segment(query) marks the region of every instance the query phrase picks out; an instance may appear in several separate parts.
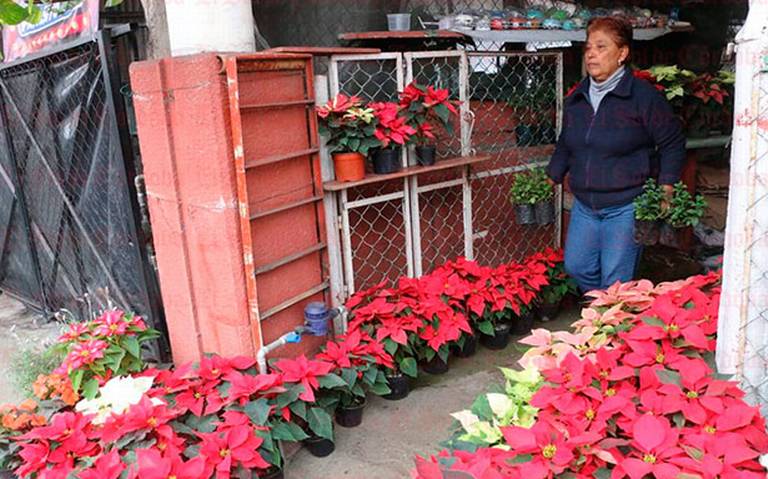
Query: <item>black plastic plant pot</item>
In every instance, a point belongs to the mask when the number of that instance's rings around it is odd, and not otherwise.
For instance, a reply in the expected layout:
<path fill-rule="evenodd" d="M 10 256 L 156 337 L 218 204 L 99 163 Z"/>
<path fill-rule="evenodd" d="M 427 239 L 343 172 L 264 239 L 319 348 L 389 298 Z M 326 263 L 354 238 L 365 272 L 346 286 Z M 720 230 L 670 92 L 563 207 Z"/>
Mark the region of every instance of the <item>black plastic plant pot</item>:
<path fill-rule="evenodd" d="M 461 358 L 467 358 L 472 356 L 477 353 L 477 348 L 478 340 L 476 334 L 471 336 L 466 336 L 463 346 L 453 345 L 451 347 L 451 353 L 455 356 Z"/>
<path fill-rule="evenodd" d="M 678 237 L 678 230 L 674 228 L 670 225 L 666 223 L 663 223 L 660 228 L 659 239 L 659 243 L 665 246 L 672 248 L 679 248 Z"/>
<path fill-rule="evenodd" d="M 432 145 L 419 145 L 415 147 L 415 151 L 417 158 L 419 164 L 423 166 L 429 166 L 434 165 L 435 161 L 436 151 L 436 146 Z"/>
<path fill-rule="evenodd" d="M 283 469 L 274 467 L 276 468 L 269 469 L 263 472 L 259 472 L 257 477 L 260 479 L 284 479 Z"/>
<path fill-rule="evenodd" d="M 387 382 L 391 392 L 388 394 L 381 397 L 387 400 L 400 400 L 405 398 L 409 395 L 410 389 L 410 380 L 405 374 L 395 374 L 397 375 L 387 376 Z"/>
<path fill-rule="evenodd" d="M 538 306 L 538 316 L 540 320 L 545 322 L 547 321 L 554 320 L 558 315 L 560 311 L 561 303 L 560 301 L 553 303 L 543 303 Z"/>
<path fill-rule="evenodd" d="M 512 328 L 511 334 L 520 335 L 525 335 L 530 333 L 532 329 L 534 320 L 534 312 L 530 310 L 525 313 L 521 315 L 514 318 L 511 324 Z"/>
<path fill-rule="evenodd" d="M 310 437 L 302 441 L 303 444 L 312 455 L 316 457 L 325 457 L 331 454 L 335 450 L 335 446 L 334 442 L 328 439 L 316 436 L 310 436 Z"/>
<path fill-rule="evenodd" d="M 338 425 L 349 428 L 358 426 L 362 423 L 363 413 L 366 404 L 363 402 L 362 404 L 350 406 L 351 407 L 339 407 L 335 413 L 335 420 Z"/>
<path fill-rule="evenodd" d="M 449 366 L 447 361 L 443 361 L 437 354 L 431 359 L 433 360 L 423 362 L 421 366 L 424 372 L 434 375 L 444 374 L 449 370 Z"/>
<path fill-rule="evenodd" d="M 400 170 L 402 165 L 401 158 L 401 152 L 400 148 L 385 148 L 374 150 L 372 157 L 374 173 L 379 174 L 387 174 L 396 172 Z"/>
<path fill-rule="evenodd" d="M 536 217 L 534 205 L 530 204 L 515 204 L 514 208 L 516 219 L 517 224 L 522 225 L 530 225 L 536 223 Z"/>
<path fill-rule="evenodd" d="M 493 350 L 502 350 L 509 344 L 510 338 L 510 324 L 499 324 L 494 327 L 494 335 L 492 336 L 483 334 L 480 338 L 481 344 L 487 348 Z"/>
<path fill-rule="evenodd" d="M 658 221 L 648 221 L 636 220 L 634 228 L 634 239 L 639 244 L 650 246 L 657 244 L 660 239 L 660 226 Z"/>
<path fill-rule="evenodd" d="M 541 225 L 545 225 L 552 224 L 555 220 L 555 213 L 554 202 L 551 200 L 547 200 L 545 201 L 539 202 L 534 205 L 535 214 L 535 218 L 536 224 Z"/>

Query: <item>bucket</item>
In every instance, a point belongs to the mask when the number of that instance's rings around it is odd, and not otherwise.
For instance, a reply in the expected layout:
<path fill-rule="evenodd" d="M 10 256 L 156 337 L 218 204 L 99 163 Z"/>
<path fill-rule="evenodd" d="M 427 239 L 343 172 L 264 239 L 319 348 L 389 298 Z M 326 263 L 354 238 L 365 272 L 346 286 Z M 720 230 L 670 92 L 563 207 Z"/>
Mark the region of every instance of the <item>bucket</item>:
<path fill-rule="evenodd" d="M 395 14 L 388 14 L 387 17 L 388 23 L 388 27 L 389 31 L 409 31 L 411 23 L 411 14 L 407 13 L 399 13 Z"/>
<path fill-rule="evenodd" d="M 325 336 L 328 332 L 328 324 L 330 316 L 330 311 L 323 302 L 311 302 L 305 307 L 304 314 L 305 324 L 310 334 L 317 336 Z"/>

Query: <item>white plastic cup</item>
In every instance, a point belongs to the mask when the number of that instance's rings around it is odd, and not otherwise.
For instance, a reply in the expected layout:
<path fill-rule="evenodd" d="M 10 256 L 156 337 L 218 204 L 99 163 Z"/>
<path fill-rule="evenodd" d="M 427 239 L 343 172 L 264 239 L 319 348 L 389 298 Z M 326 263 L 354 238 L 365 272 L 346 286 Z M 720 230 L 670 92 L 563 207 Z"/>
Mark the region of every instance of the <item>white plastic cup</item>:
<path fill-rule="evenodd" d="M 411 23 L 411 13 L 398 13 L 396 14 L 387 14 L 388 26 L 389 31 L 409 31 Z"/>

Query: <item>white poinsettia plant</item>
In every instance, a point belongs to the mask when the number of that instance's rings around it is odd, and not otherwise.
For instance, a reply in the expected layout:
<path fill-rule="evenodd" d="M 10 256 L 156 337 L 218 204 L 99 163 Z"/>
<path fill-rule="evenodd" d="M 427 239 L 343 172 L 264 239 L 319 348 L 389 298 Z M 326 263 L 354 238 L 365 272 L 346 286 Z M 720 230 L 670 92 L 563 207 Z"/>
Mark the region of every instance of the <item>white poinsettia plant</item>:
<path fill-rule="evenodd" d="M 521 371 L 505 368 L 500 368 L 506 379 L 506 383 L 502 392 L 492 392 L 479 396 L 469 410 L 464 410 L 451 414 L 458 424 L 452 438 L 448 441 L 448 445 L 456 449 L 473 449 L 479 447 L 486 447 L 499 445 L 504 440 L 500 427 L 512 425 L 523 427 L 531 427 L 535 422 L 538 409 L 530 406 L 529 402 L 537 390 L 541 387 L 543 380 L 538 370 L 532 367 Z"/>
<path fill-rule="evenodd" d="M 94 399 L 84 399 L 77 403 L 75 407 L 76 411 L 86 414 L 94 414 L 93 424 L 102 424 L 112 414 L 118 415 L 123 413 L 131 406 L 139 403 L 144 395 L 151 389 L 153 382 L 153 377 L 116 376 L 99 388 L 98 393 Z M 152 403 L 162 403 L 158 398 L 152 398 Z"/>

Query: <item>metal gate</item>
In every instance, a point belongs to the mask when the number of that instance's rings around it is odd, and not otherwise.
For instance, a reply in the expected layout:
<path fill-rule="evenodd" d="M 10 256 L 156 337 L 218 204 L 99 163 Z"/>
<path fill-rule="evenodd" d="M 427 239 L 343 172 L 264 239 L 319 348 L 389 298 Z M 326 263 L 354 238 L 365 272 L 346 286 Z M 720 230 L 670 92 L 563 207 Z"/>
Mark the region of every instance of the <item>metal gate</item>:
<path fill-rule="evenodd" d="M 337 228 L 329 229 L 329 248 L 338 252 L 329 251 L 333 298 L 338 303 L 357 290 L 403 276 L 418 276 L 447 261 L 461 255 L 490 265 L 521 258 L 533 250 L 559 243 L 561 218 L 558 197 L 557 222 L 551 227 L 516 227 L 508 201 L 508 190 L 515 173 L 545 163 L 552 151 L 555 136 L 560 127 L 562 106 L 562 56 L 558 53 L 524 53 L 439 51 L 332 56 L 329 65 L 330 96 L 340 92 L 375 101 L 396 101 L 405 84 L 411 81 L 450 89 L 454 99 L 462 102 L 455 130 L 460 134 L 441 138 L 438 157 L 442 157 L 442 168 L 410 174 L 407 169 L 386 179 L 371 177 L 353 185 L 335 184 L 327 190 L 326 207 L 338 212 L 334 218 Z M 506 130 L 504 122 L 522 113 L 523 107 L 538 112 L 539 120 L 552 114 L 545 133 L 538 132 L 538 141 L 525 140 Z M 414 164 L 412 152 L 403 151 L 403 167 Z M 517 107 L 511 102 L 526 98 L 528 91 L 530 104 Z M 471 161 L 469 154 L 484 156 L 488 161 Z M 496 72 L 479 76 L 478 69 Z"/>
<path fill-rule="evenodd" d="M 51 51 L 0 67 L 0 288 L 48 316 L 62 309 L 71 310 L 79 319 L 103 307 L 114 305 L 144 315 L 153 326 L 164 329 L 156 278 L 146 256 L 134 183 L 137 161 L 133 153 L 117 71 L 112 53 L 116 40 L 107 31 Z"/>

